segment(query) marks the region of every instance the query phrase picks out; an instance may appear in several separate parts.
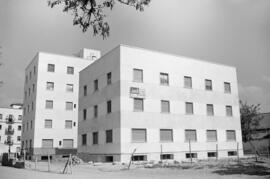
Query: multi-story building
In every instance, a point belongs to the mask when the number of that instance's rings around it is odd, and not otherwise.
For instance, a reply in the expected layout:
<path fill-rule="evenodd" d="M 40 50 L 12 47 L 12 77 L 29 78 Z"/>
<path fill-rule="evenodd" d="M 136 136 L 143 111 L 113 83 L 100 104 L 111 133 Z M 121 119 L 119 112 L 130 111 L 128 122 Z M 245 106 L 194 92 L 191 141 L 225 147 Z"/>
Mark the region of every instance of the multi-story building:
<path fill-rule="evenodd" d="M 20 152 L 21 142 L 22 119 L 22 104 L 11 104 L 9 108 L 1 107 L 0 110 L 0 154 L 6 152 L 16 153 Z"/>
<path fill-rule="evenodd" d="M 25 71 L 24 99 L 23 108 L 23 120 L 22 143 L 22 148 L 26 149 L 26 153 L 29 158 L 34 155 L 44 160 L 49 155 L 62 155 L 76 152 L 77 144 L 78 106 L 79 73 L 78 72 L 90 64 L 100 56 L 100 52 L 95 50 L 83 49 L 78 56 L 66 56 L 40 52 L 37 54 L 27 67 Z"/>
<path fill-rule="evenodd" d="M 79 106 L 78 141 L 78 153 L 84 160 L 101 161 L 118 161 L 125 162 L 129 161 L 132 153 L 135 152 L 132 160 L 157 160 L 166 159 L 183 160 L 191 158 L 202 159 L 216 157 L 223 158 L 243 155 L 238 96 L 237 75 L 234 67 L 157 52 L 143 49 L 120 45 L 109 52 L 80 72 Z"/>

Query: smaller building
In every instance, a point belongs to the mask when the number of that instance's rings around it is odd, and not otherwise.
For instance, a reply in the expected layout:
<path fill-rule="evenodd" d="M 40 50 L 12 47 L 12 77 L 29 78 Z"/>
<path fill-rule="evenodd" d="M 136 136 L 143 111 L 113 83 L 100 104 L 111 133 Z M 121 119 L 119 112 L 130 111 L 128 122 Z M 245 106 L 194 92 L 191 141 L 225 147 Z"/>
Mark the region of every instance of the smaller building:
<path fill-rule="evenodd" d="M 9 149 L 11 153 L 20 152 L 21 148 L 20 149 L 21 144 L 21 140 L 22 120 L 22 104 L 14 103 L 15 104 L 11 104 L 9 108 L 5 107 L 0 107 L 0 153 L 9 152 Z"/>
<path fill-rule="evenodd" d="M 261 113 L 261 114 L 263 117 L 260 122 L 258 127 L 257 128 L 253 130 L 253 135 L 252 133 L 253 140 L 251 141 L 252 145 L 249 143 L 243 143 L 244 151 L 245 154 L 254 154 L 255 151 L 254 146 L 259 153 L 259 154 L 264 155 L 269 155 L 270 153 L 270 112 L 268 113 Z"/>

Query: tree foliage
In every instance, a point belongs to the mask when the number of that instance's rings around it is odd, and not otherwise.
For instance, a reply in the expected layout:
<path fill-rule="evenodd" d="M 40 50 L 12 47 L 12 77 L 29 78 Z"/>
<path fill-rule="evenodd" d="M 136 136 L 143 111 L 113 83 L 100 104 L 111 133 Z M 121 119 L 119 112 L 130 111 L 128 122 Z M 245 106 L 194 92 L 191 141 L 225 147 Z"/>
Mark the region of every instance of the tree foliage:
<path fill-rule="evenodd" d="M 249 142 L 253 139 L 252 136 L 253 132 L 259 125 L 260 120 L 264 117 L 261 115 L 260 114 L 260 104 L 254 105 L 248 105 L 247 102 L 244 102 L 240 101 L 240 108 L 241 120 L 242 134 L 243 142 Z"/>
<path fill-rule="evenodd" d="M 112 10 L 114 6 L 116 1 L 122 4 L 133 7 L 137 10 L 139 11 L 143 11 L 145 6 L 149 5 L 150 1 L 151 0 L 98 0 L 100 1 L 94 0 L 48 0 L 48 5 L 52 8 L 57 5 L 61 5 L 60 4 L 64 5 L 63 12 L 69 12 L 71 11 L 74 16 L 73 21 L 73 25 L 77 25 L 81 27 L 83 32 L 86 32 L 90 26 L 93 28 L 93 34 L 102 36 L 104 38 L 108 37 L 109 35 L 110 28 L 108 23 L 105 19 L 107 15 L 103 12 L 108 9 Z"/>

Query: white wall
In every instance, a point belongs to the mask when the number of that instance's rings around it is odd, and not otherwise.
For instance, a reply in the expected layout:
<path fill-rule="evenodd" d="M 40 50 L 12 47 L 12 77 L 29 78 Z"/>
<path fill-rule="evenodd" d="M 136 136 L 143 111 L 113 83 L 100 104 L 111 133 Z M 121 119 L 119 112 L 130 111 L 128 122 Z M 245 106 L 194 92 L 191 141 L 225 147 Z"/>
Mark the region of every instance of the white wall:
<path fill-rule="evenodd" d="M 165 144 L 164 150 L 169 152 L 176 151 L 187 151 L 187 143 L 184 142 L 184 129 L 197 129 L 198 141 L 193 146 L 193 150 L 206 150 L 210 147 L 215 149 L 215 145 L 206 143 L 206 129 L 216 129 L 218 134 L 218 143 L 222 149 L 236 149 L 236 142 L 231 143 L 226 141 L 226 130 L 236 130 L 237 139 L 242 149 L 242 145 L 238 95 L 236 72 L 235 68 L 187 58 L 137 48 L 133 48 L 126 46 L 121 46 L 121 142 L 121 153 L 131 153 L 134 148 L 138 148 L 137 153 L 160 152 L 159 129 L 173 129 L 174 137 L 174 142 Z M 144 112 L 133 112 L 133 98 L 131 98 L 129 93 L 130 87 L 138 87 L 141 89 L 145 89 L 146 97 L 144 101 Z M 131 143 L 131 128 L 147 128 L 147 143 Z M 133 82 L 133 68 L 143 69 L 143 83 L 139 83 Z M 160 100 L 170 100 L 170 114 L 161 114 Z M 159 78 L 161 72 L 169 74 L 169 86 L 161 86 Z M 185 102 L 193 102 L 194 115 L 185 115 Z M 192 76 L 192 89 L 188 89 L 184 88 L 184 76 Z M 206 104 L 214 104 L 214 116 L 206 116 Z M 205 79 L 212 79 L 213 91 L 205 91 Z M 233 109 L 233 117 L 226 117 L 225 105 L 231 105 Z M 224 94 L 224 82 L 231 82 L 231 94 Z"/>

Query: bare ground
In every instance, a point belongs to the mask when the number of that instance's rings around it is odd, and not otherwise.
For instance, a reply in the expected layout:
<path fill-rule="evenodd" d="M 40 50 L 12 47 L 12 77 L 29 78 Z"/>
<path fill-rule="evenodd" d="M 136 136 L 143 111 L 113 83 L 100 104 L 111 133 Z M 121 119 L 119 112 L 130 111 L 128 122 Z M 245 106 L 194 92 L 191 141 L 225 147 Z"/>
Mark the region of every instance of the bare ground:
<path fill-rule="evenodd" d="M 27 162 L 27 169 L 19 169 L 0 166 L 0 179 L 36 179 L 34 178 L 43 179 L 59 179 L 63 178 L 67 179 L 72 178 L 80 179 L 99 178 L 107 178 L 112 179 L 117 178 L 161 178 L 198 178 L 202 179 L 215 178 L 254 178 L 270 178 L 270 160 L 261 160 L 261 162 L 256 162 L 252 159 L 244 159 L 239 163 L 236 161 L 229 160 L 213 161 L 200 161 L 192 164 L 188 163 L 171 164 L 167 163 L 160 164 L 132 165 L 129 171 L 127 169 L 127 165 L 123 165 L 119 164 L 115 165 L 109 164 L 95 164 L 97 165 L 83 164 L 77 165 L 72 168 L 72 174 L 62 174 L 64 166 L 64 162 L 52 162 L 49 173 L 48 171 L 48 164 L 45 162 L 39 162 L 35 168 L 35 162 Z"/>

